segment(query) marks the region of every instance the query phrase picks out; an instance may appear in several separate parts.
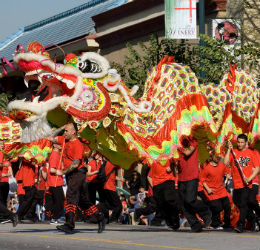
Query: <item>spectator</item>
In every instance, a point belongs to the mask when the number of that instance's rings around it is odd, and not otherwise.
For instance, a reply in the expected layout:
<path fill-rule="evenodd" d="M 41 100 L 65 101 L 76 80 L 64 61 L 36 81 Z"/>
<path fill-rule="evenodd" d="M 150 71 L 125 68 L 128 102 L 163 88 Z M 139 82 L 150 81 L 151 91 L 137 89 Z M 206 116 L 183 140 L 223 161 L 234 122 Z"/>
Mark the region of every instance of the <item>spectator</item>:
<path fill-rule="evenodd" d="M 122 202 L 122 207 L 121 220 L 119 220 L 123 223 L 121 224 L 129 224 L 129 219 L 128 206 L 127 204 L 125 195 L 121 194 L 120 196 L 121 204 Z"/>
<path fill-rule="evenodd" d="M 133 171 L 131 175 L 131 177 L 129 181 L 126 181 L 127 188 L 129 189 L 130 193 L 130 195 L 136 195 L 140 192 L 141 184 L 141 178 L 140 174 L 136 171 Z"/>

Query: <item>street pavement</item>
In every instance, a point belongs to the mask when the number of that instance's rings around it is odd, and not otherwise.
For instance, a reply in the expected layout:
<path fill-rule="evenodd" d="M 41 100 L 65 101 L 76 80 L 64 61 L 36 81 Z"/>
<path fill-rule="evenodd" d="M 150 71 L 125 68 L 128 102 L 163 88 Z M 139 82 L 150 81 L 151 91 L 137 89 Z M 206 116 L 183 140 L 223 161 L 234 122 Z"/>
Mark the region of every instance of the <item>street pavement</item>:
<path fill-rule="evenodd" d="M 9 250 L 17 249 L 21 250 L 36 249 L 56 249 L 63 250 L 82 249 L 86 250 L 90 249 L 97 250 L 112 250 L 117 249 L 128 250 L 138 249 L 143 250 L 166 249 L 189 250 L 260 250 L 260 232 L 247 232 L 240 234 L 230 231 L 220 231 L 207 229 L 200 233 L 191 233 L 188 228 L 181 228 L 179 231 L 175 232 L 165 227 L 149 227 L 143 226 L 121 225 L 114 224 L 106 226 L 106 231 L 98 235 L 97 230 L 97 225 L 82 223 L 81 222 L 76 224 L 75 234 L 65 234 L 56 230 L 56 226 L 47 224 L 19 224 L 14 229 L 10 223 L 4 224 L 0 224 L 0 250 Z"/>

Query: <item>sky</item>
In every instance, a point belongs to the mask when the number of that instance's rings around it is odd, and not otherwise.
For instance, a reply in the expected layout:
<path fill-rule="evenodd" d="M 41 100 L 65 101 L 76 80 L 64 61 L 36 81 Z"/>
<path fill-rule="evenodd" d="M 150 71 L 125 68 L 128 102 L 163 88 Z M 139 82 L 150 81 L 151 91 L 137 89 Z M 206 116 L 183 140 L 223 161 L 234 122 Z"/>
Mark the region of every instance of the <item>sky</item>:
<path fill-rule="evenodd" d="M 0 43 L 7 39 L 10 36 L 17 32 L 20 28 L 34 23 L 68 10 L 90 1 L 91 0 L 0 0 Z"/>

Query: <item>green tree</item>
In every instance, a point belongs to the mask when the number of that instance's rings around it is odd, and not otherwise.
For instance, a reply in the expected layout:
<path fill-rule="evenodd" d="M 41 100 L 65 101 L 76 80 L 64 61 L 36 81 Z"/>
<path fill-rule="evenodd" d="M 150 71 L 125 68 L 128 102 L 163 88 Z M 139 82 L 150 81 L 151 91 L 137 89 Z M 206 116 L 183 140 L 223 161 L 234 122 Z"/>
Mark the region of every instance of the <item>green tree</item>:
<path fill-rule="evenodd" d="M 259 48 L 255 44 L 249 43 L 243 46 L 237 46 L 227 49 L 226 44 L 209 36 L 201 34 L 200 38 L 204 41 L 205 46 L 193 45 L 182 39 L 179 43 L 175 40 L 166 39 L 159 41 L 155 35 L 152 35 L 147 46 L 143 42 L 138 43 L 138 49 L 135 49 L 130 43 L 126 43 L 129 53 L 125 58 L 124 65 L 112 63 L 112 67 L 116 68 L 127 86 L 131 88 L 134 84 L 139 86 L 138 98 L 143 94 L 143 89 L 147 74 L 153 67 L 157 65 L 162 58 L 166 56 L 174 56 L 177 63 L 181 63 L 189 66 L 194 72 L 198 78 L 199 83 L 209 82 L 213 82 L 217 84 L 221 81 L 223 77 L 229 70 L 229 64 L 235 64 L 240 68 L 244 69 L 245 65 L 247 70 L 251 71 L 257 69 L 260 53 Z M 200 75 L 201 70 L 205 72 L 203 79 Z"/>
<path fill-rule="evenodd" d="M 200 55 L 200 61 L 202 64 L 201 69 L 206 73 L 206 77 L 203 79 L 199 78 L 200 82 L 210 82 L 219 83 L 221 80 L 224 74 L 228 72 L 230 64 L 236 64 L 240 68 L 244 69 L 245 64 L 250 71 L 255 70 L 258 66 L 258 62 L 260 54 L 259 48 L 253 44 L 247 44 L 241 47 L 240 45 L 227 49 L 226 44 L 219 40 L 213 38 L 206 35 L 201 34 L 200 37 L 205 42 L 205 46 L 200 47 L 201 54 Z"/>
<path fill-rule="evenodd" d="M 2 111 L 2 115 L 7 115 L 7 106 L 10 100 L 11 96 L 11 95 L 5 93 L 1 93 L 0 96 L 0 110 Z"/>
<path fill-rule="evenodd" d="M 185 64 L 198 71 L 198 52 L 197 48 L 187 43 L 184 39 L 179 43 L 174 40 L 167 39 L 160 41 L 156 35 L 152 35 L 147 45 L 141 42 L 138 42 L 139 50 L 134 49 L 133 45 L 129 43 L 125 44 L 130 54 L 125 57 L 124 65 L 120 65 L 116 63 L 111 63 L 111 66 L 117 69 L 127 86 L 131 88 L 135 85 L 139 85 L 139 90 L 137 94 L 140 97 L 142 94 L 145 81 L 148 73 L 152 68 L 158 64 L 160 60 L 166 56 L 175 56 L 176 62 Z"/>

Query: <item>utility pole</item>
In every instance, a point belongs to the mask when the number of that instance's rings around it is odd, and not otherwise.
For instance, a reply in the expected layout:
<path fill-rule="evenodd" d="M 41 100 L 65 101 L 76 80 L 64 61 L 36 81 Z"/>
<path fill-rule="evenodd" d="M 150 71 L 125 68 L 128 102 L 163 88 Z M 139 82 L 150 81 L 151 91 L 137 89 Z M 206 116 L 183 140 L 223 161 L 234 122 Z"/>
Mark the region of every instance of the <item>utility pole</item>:
<path fill-rule="evenodd" d="M 205 0 L 199 0 L 199 34 L 205 34 Z M 201 70 L 200 72 L 200 76 L 201 78 L 205 78 L 205 72 Z M 200 39 L 199 45 L 202 46 L 204 46 L 205 45 L 204 41 Z M 202 66 L 202 63 L 200 63 L 200 66 Z"/>

